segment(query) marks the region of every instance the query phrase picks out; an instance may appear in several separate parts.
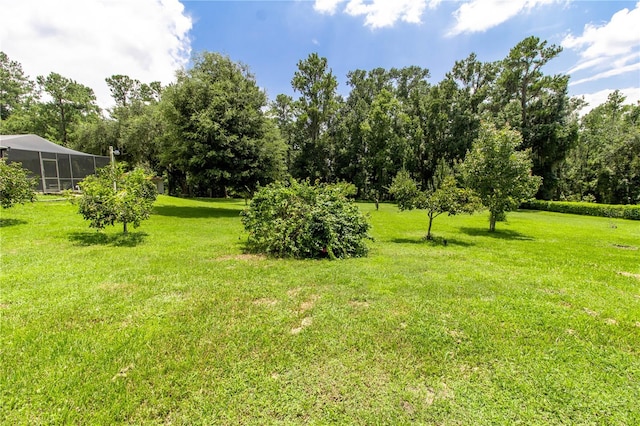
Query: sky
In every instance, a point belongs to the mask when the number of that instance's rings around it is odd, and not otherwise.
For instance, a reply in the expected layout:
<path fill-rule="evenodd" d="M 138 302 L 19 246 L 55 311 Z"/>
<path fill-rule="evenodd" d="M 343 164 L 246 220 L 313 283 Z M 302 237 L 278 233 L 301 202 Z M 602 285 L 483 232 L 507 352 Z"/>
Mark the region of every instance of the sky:
<path fill-rule="evenodd" d="M 268 0 L 54 0 L 0 0 L 0 50 L 19 63 L 30 78 L 56 72 L 94 89 L 100 106 L 106 108 L 114 105 L 104 78 L 117 74 L 124 74 L 143 82 L 160 81 L 167 85 L 174 80 L 176 70 L 189 66 L 191 55 L 204 51 L 219 52 L 247 65 L 271 100 L 281 93 L 297 96 L 290 84 L 298 62 L 315 52 L 325 57 L 339 83 L 338 92 L 347 95 L 346 74 L 355 69 L 389 68 L 416 65 L 430 70 L 430 82 L 436 85 L 455 64 L 474 52 L 482 62 L 503 59 L 518 42 L 531 35 L 563 47 L 563 52 L 543 69 L 548 74 L 570 74 L 569 95 L 584 96 L 591 108 L 605 101 L 611 91 L 618 89 L 626 95 L 628 103 L 640 101 L 640 1 L 530 0 Z"/>

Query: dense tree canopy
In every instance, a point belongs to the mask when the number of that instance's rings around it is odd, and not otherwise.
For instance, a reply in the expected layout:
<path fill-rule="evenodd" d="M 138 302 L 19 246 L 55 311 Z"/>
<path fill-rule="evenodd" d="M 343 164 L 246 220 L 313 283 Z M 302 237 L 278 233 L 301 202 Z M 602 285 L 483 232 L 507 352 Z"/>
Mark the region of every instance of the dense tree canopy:
<path fill-rule="evenodd" d="M 299 62 L 290 79 L 293 96 L 277 93 L 270 103 L 247 66 L 218 53 L 204 52 L 194 57 L 189 68 L 178 70 L 176 83 L 164 88 L 157 82 L 144 82 L 120 73 L 106 78 L 115 106 L 103 112 L 98 109 L 91 89 L 54 72 L 30 81 L 19 64 L 0 51 L 0 134 L 35 133 L 70 147 L 94 154 L 107 154 L 110 145 L 118 149 L 121 159 L 134 166 L 139 164 L 166 178 L 173 194 L 209 195 L 250 194 L 259 186 L 291 175 L 297 178 L 331 182 L 346 181 L 355 184 L 358 198 L 376 200 L 389 199 L 389 185 L 400 170 L 406 170 L 421 188 L 436 188 L 439 164 L 454 165 L 462 161 L 480 132 L 481 122 L 492 123 L 498 128 L 509 126 L 523 135 L 516 150 L 531 150 L 532 173 L 544 178 L 536 196 L 545 199 L 581 199 L 615 203 L 639 203 L 640 197 L 638 163 L 638 106 L 627 105 L 620 93 L 582 118 L 577 113 L 585 102 L 568 97 L 569 75 L 548 75 L 544 69 L 561 54 L 562 49 L 532 35 L 514 46 L 502 60 L 484 63 L 473 53 L 455 63 L 442 81 L 431 83 L 429 69 L 420 67 L 357 69 L 347 73 L 347 93 L 340 90 L 328 60 L 314 52 Z"/>
<path fill-rule="evenodd" d="M 187 192 L 205 195 L 227 195 L 230 189 L 237 192 L 252 191 L 261 183 L 265 184 L 277 178 L 284 169 L 284 148 L 279 134 L 272 129 L 263 111 L 267 103 L 266 97 L 245 65 L 235 63 L 225 56 L 213 53 L 204 53 L 194 58 L 193 68 L 178 72 L 176 83 L 166 88 L 163 94 L 162 112 L 168 128 L 159 161 L 167 170 L 173 186 L 180 186 Z"/>

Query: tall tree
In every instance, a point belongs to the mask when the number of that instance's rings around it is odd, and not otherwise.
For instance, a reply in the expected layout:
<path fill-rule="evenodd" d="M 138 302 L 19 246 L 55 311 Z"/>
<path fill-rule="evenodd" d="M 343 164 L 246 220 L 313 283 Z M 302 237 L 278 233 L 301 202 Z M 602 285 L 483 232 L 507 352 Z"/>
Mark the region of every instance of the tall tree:
<path fill-rule="evenodd" d="M 495 231 L 496 221 L 501 220 L 507 212 L 517 208 L 521 202 L 534 195 L 541 183 L 541 177 L 531 175 L 532 163 L 530 157 L 530 150 L 516 151 L 517 147 L 522 144 L 522 138 L 519 132 L 506 128 L 498 130 L 492 125 L 484 123 L 481 128 L 479 135 L 460 167 L 461 176 L 466 186 L 476 192 L 490 213 L 490 231 Z"/>
<path fill-rule="evenodd" d="M 144 83 L 125 75 L 113 75 L 105 80 L 110 89 L 115 105 L 110 111 L 110 115 L 114 121 L 115 137 L 113 144 L 119 151 L 122 159 L 132 165 L 143 165 L 148 166 L 159 171 L 158 162 L 159 141 L 165 129 L 164 121 L 159 111 L 158 104 L 163 88 L 159 82 L 153 82 L 149 84 Z"/>
<path fill-rule="evenodd" d="M 48 112 L 51 118 L 50 134 L 46 135 L 65 146 L 69 145 L 69 136 L 72 131 L 74 126 L 82 118 L 99 112 L 95 95 L 92 89 L 73 80 L 53 72 L 46 76 L 37 76 L 37 82 L 41 89 L 49 95 L 51 99 L 43 104 L 45 108 L 45 112 Z"/>
<path fill-rule="evenodd" d="M 552 45 L 548 46 L 546 41 L 541 41 L 538 37 L 531 36 L 519 42 L 502 62 L 500 76 L 498 80 L 498 92 L 494 98 L 495 105 L 499 108 L 502 121 L 512 126 L 522 134 L 522 148 L 531 148 L 534 173 L 545 178 L 538 195 L 546 199 L 556 196 L 557 169 L 569 150 L 577 141 L 577 123 L 571 120 L 572 112 L 567 90 L 569 77 L 565 75 L 548 76 L 543 73 L 543 67 L 563 50 L 560 46 Z"/>
<path fill-rule="evenodd" d="M 293 165 L 293 160 L 295 153 L 299 152 L 300 148 L 297 144 L 297 139 L 295 136 L 295 117 L 294 102 L 292 97 L 284 94 L 280 94 L 276 96 L 276 100 L 270 103 L 270 113 L 287 145 L 286 156 L 286 164 L 288 169 L 291 170 Z"/>
<path fill-rule="evenodd" d="M 161 158 L 161 163 L 169 173 L 171 190 L 177 186 L 192 193 L 204 195 L 226 195 L 230 189 L 239 192 L 252 191 L 260 184 L 267 184 L 274 176 L 273 164 L 280 164 L 282 150 L 265 149 L 265 144 L 278 145 L 283 143 L 279 137 L 275 139 L 269 131 L 263 109 L 266 105 L 266 97 L 245 65 L 234 62 L 228 57 L 215 53 L 205 52 L 193 58 L 193 67 L 177 72 L 177 82 L 167 87 L 163 93 L 161 107 L 167 126 Z"/>
<path fill-rule="evenodd" d="M 383 68 L 377 68 L 367 71 L 358 69 L 347 74 L 347 85 L 351 87 L 350 93 L 337 114 L 339 121 L 335 124 L 340 135 L 335 139 L 336 169 L 336 177 L 356 184 L 359 198 L 368 199 L 377 198 L 379 190 L 371 186 L 373 172 L 371 158 L 376 155 L 369 144 L 372 135 L 366 131 L 367 127 L 362 125 L 369 120 L 371 108 L 375 98 L 384 90 L 392 93 L 394 89 L 391 74 Z"/>
<path fill-rule="evenodd" d="M 5 121 L 12 113 L 21 108 L 27 103 L 28 98 L 34 96 L 35 85 L 25 74 L 20 63 L 16 61 L 11 60 L 4 52 L 0 51 L 0 120 Z"/>
<path fill-rule="evenodd" d="M 296 101 L 297 119 L 296 123 L 298 140 L 296 144 L 301 149 L 295 156 L 292 173 L 295 177 L 325 180 L 330 180 L 333 174 L 332 168 L 331 145 L 328 131 L 335 117 L 339 104 L 336 92 L 338 83 L 327 63 L 327 59 L 313 52 L 306 60 L 298 61 L 298 69 L 295 73 L 291 83 L 294 90 L 301 95 Z"/>

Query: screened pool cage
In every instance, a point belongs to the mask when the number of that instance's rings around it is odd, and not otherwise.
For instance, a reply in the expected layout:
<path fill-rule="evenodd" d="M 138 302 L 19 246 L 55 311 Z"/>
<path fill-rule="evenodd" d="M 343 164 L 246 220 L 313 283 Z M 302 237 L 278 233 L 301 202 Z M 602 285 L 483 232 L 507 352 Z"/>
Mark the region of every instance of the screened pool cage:
<path fill-rule="evenodd" d="M 0 146 L 2 146 L 2 156 L 6 159 L 7 163 L 16 162 L 22 163 L 22 167 L 30 171 L 33 175 L 38 177 L 39 184 L 37 190 L 46 193 L 54 193 L 70 189 L 77 189 L 77 184 L 87 176 L 95 173 L 96 169 L 101 168 L 109 164 L 110 159 L 106 156 L 98 156 L 73 150 L 56 144 L 36 135 L 0 135 Z"/>

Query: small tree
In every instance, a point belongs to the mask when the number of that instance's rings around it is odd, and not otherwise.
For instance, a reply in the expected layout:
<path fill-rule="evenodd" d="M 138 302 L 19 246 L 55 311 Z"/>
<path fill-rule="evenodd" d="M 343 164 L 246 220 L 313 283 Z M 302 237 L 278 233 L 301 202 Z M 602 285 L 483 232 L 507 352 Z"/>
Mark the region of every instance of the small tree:
<path fill-rule="evenodd" d="M 90 227 L 102 229 L 107 225 L 113 225 L 117 222 L 123 224 L 123 234 L 128 232 L 127 225 L 131 224 L 137 229 L 141 221 L 147 219 L 150 215 L 153 203 L 157 196 L 156 188 L 151 179 L 142 169 L 138 168 L 126 173 L 122 164 L 107 166 L 99 170 L 95 175 L 90 175 L 79 184 L 83 194 L 79 201 L 79 213 L 83 215 L 84 219 L 90 221 Z"/>
<path fill-rule="evenodd" d="M 444 178 L 436 190 L 428 190 L 424 191 L 419 189 L 417 184 L 410 176 L 406 170 L 402 170 L 396 175 L 389 189 L 389 193 L 394 197 L 400 210 L 408 210 L 417 209 L 426 210 L 429 220 L 428 231 L 426 237 L 427 240 L 431 240 L 432 236 L 431 232 L 433 220 L 437 217 L 444 213 L 451 215 L 466 213 L 470 214 L 477 210 L 481 207 L 480 200 L 470 190 L 457 187 L 455 178 L 451 175 Z"/>
<path fill-rule="evenodd" d="M 7 164 L 4 159 L 0 159 L 0 206 L 6 209 L 18 204 L 22 204 L 35 201 L 36 197 L 34 190 L 35 179 L 29 177 L 29 171 L 21 167 L 21 163 L 11 163 Z"/>
<path fill-rule="evenodd" d="M 471 150 L 467 154 L 464 161 L 460 166 L 460 171 L 466 186 L 472 189 L 478 194 L 484 205 L 490 211 L 490 231 L 495 231 L 495 222 L 505 217 L 506 212 L 516 209 L 523 201 L 533 196 L 541 185 L 542 178 L 531 174 L 532 161 L 530 148 L 524 151 L 515 151 L 522 144 L 522 138 L 519 132 L 506 128 L 498 130 L 491 124 L 484 123 L 481 127 L 479 136 L 474 142 Z"/>
<path fill-rule="evenodd" d="M 333 258 L 361 257 L 367 254 L 367 248 L 365 244 L 370 226 L 364 216 L 347 196 L 354 191 L 353 186 L 343 184 L 331 185 L 312 185 L 307 182 L 298 182 L 293 180 L 287 184 L 275 183 L 262 188 L 256 193 L 248 208 L 242 212 L 242 221 L 249 234 L 248 242 L 253 250 L 283 257 L 314 258 L 327 256 Z"/>

